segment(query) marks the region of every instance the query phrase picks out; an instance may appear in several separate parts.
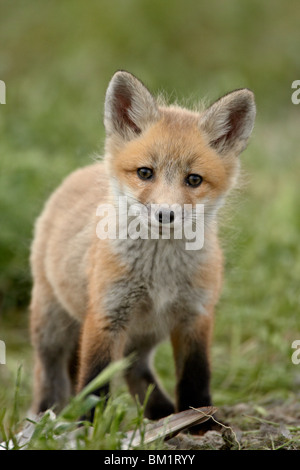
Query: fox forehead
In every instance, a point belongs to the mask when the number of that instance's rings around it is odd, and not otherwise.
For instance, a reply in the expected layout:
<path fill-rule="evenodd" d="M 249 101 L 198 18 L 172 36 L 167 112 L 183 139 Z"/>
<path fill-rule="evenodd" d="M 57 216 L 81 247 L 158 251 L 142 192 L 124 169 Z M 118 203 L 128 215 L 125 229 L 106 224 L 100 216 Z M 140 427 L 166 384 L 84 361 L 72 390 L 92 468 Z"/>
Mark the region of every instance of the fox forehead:
<path fill-rule="evenodd" d="M 128 143 L 130 152 L 135 146 L 143 158 L 148 158 L 154 168 L 160 165 L 169 165 L 171 161 L 178 165 L 181 164 L 187 166 L 193 164 L 198 157 L 209 150 L 204 138 L 201 134 L 196 118 L 191 113 L 179 111 L 164 110 L 161 119 L 148 128 L 142 135 Z"/>

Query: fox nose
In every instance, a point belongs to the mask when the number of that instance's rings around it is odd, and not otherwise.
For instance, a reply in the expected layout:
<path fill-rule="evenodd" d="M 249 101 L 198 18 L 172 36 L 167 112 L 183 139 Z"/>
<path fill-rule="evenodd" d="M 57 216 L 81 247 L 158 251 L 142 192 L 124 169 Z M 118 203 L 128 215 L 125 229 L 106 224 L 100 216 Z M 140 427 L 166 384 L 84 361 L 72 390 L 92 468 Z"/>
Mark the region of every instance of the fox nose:
<path fill-rule="evenodd" d="M 174 221 L 175 215 L 174 211 L 169 209 L 163 208 L 161 208 L 156 211 L 155 216 L 156 220 L 161 224 L 170 224 Z"/>

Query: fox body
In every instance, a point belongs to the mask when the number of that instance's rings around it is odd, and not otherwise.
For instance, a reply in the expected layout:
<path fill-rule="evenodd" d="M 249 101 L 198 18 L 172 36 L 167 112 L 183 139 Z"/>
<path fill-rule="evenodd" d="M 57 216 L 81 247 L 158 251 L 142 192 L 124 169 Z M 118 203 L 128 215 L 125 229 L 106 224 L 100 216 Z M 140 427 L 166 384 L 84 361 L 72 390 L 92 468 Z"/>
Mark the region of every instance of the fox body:
<path fill-rule="evenodd" d="M 228 192 L 234 186 L 239 170 L 239 155 L 245 148 L 254 124 L 255 108 L 253 93 L 245 88 L 226 95 L 201 113 L 175 106 L 160 105 L 144 85 L 130 73 L 121 71 L 113 75 L 106 94 L 104 120 L 106 135 L 104 160 L 71 173 L 51 196 L 37 222 L 31 255 L 33 286 L 31 306 L 31 333 L 36 356 L 33 410 L 39 412 L 53 406 L 61 408 L 73 392 L 79 391 L 113 360 L 135 352 L 134 361 L 125 374 L 131 393 L 143 401 L 149 384 L 155 385 L 144 414 L 155 420 L 176 411 L 211 404 L 209 353 L 213 323 L 213 311 L 220 294 L 223 266 L 217 231 L 217 212 Z M 127 197 L 128 208 L 137 203 L 145 207 L 144 222 L 151 220 L 158 229 L 159 237 L 100 239 L 96 234 L 99 219 L 95 211 L 100 204 L 110 204 L 116 208 L 120 197 Z M 169 336 L 172 342 L 177 377 L 175 406 L 159 385 L 151 368 L 151 353 L 157 343 Z M 171 235 L 175 217 L 194 219 L 196 204 L 204 204 L 204 246 L 198 250 L 187 250 L 185 238 L 177 239 Z M 189 205 L 189 211 L 179 214 L 165 208 L 165 204 Z M 168 225 L 171 229 L 169 239 L 161 237 L 162 231 Z M 99 393 L 109 394 L 108 383 Z M 148 210 L 153 203 L 157 212 Z"/>

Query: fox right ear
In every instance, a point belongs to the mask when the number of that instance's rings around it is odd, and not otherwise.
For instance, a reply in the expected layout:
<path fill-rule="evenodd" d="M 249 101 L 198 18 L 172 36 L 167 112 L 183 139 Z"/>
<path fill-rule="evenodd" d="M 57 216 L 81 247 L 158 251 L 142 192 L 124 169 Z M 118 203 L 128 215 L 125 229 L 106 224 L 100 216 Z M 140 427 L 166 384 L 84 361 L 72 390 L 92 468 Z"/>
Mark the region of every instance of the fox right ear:
<path fill-rule="evenodd" d="M 107 135 L 109 136 L 117 133 L 121 137 L 126 140 L 131 140 L 142 132 L 152 123 L 159 119 L 159 112 L 154 98 L 145 86 L 138 79 L 128 72 L 123 71 L 119 71 L 115 73 L 110 82 L 106 93 L 104 119 L 104 123 Z"/>

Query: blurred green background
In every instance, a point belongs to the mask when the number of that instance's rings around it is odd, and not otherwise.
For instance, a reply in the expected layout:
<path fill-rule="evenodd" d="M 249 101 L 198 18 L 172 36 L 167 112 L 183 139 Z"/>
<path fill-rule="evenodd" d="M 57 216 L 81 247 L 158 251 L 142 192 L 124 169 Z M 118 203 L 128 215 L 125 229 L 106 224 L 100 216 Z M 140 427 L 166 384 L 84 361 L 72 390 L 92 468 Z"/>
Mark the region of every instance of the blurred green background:
<path fill-rule="evenodd" d="M 91 162 L 94 155 L 102 152 L 104 137 L 102 120 L 105 91 L 112 74 L 118 69 L 126 69 L 140 78 L 154 93 L 165 92 L 171 101 L 193 103 L 205 97 L 209 103 L 234 88 L 249 87 L 255 92 L 258 111 L 256 126 L 249 147 L 242 156 L 243 174 L 241 188 L 234 193 L 221 219 L 221 229 L 226 259 L 225 283 L 222 298 L 217 310 L 215 336 L 212 353 L 213 371 L 213 395 L 217 405 L 254 399 L 261 401 L 292 398 L 299 392 L 300 367 L 291 363 L 291 341 L 300 338 L 300 209 L 299 186 L 300 175 L 299 146 L 300 107 L 291 103 L 292 81 L 300 79 L 299 4 L 298 0 L 263 2 L 256 0 L 201 1 L 197 0 L 135 0 L 43 1 L 0 0 L 0 79 L 6 82 L 6 105 L 0 105 L 0 337 L 7 345 L 7 366 L 0 366 L 0 403 L 7 403 L 12 395 L 17 365 L 22 362 L 26 372 L 23 389 L 24 407 L 29 404 L 31 381 L 31 352 L 28 336 L 28 304 L 31 284 L 28 259 L 34 221 L 49 194 L 71 170 Z M 166 343 L 160 347 L 156 363 L 166 387 L 172 393 L 174 384 L 170 346 Z"/>

